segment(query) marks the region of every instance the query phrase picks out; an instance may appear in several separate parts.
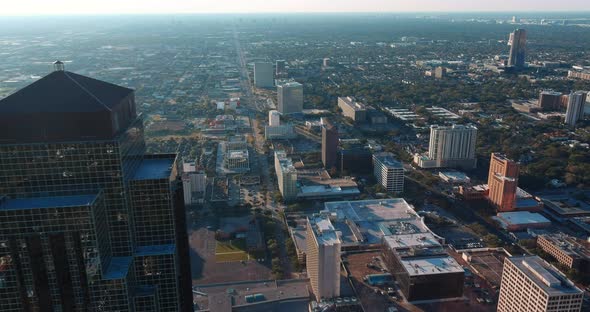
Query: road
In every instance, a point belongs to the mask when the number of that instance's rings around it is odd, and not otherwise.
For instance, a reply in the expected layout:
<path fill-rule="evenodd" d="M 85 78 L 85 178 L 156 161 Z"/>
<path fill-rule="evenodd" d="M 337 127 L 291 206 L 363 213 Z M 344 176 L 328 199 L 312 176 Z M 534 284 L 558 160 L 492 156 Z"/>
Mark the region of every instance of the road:
<path fill-rule="evenodd" d="M 247 65 L 236 28 L 234 26 L 233 31 L 234 43 L 240 68 L 241 77 L 240 77 L 242 89 L 246 95 L 239 100 L 242 108 L 248 110 L 248 113 L 252 127 L 252 131 L 254 138 L 254 149 L 257 154 L 256 158 L 259 163 L 261 182 L 266 190 L 263 203 L 261 208 L 268 210 L 281 226 L 277 228 L 275 234 L 280 250 L 281 267 L 285 269 L 285 277 L 290 278 L 293 271 L 292 264 L 287 254 L 285 237 L 283 228 L 286 226 L 277 211 L 283 211 L 285 207 L 281 204 L 274 201 L 272 197 L 272 191 L 276 188 L 272 183 L 270 172 L 270 167 L 267 153 L 265 153 L 265 140 L 261 130 L 261 126 L 256 118 L 256 113 L 260 111 L 258 105 L 260 101 L 254 95 L 252 83 L 248 73 Z"/>

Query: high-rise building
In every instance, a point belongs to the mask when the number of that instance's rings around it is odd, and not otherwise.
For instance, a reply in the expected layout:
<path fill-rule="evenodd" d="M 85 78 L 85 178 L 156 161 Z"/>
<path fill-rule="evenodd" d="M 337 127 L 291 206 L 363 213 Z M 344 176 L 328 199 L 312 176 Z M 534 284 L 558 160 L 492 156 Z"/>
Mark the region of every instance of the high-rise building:
<path fill-rule="evenodd" d="M 539 106 L 544 111 L 559 110 L 561 106 L 561 98 L 562 94 L 560 92 L 556 92 L 551 90 L 545 90 L 540 93 L 538 104 L 538 108 Z"/>
<path fill-rule="evenodd" d="M 437 79 L 441 79 L 445 77 L 446 77 L 447 73 L 447 69 L 445 67 L 439 66 L 435 69 L 434 73 L 434 77 Z"/>
<path fill-rule="evenodd" d="M 373 155 L 373 159 L 374 175 L 378 183 L 382 185 L 388 192 L 397 193 L 403 192 L 404 188 L 404 175 L 403 164 L 395 158 L 392 153 L 382 152 L 384 153 L 378 153 Z"/>
<path fill-rule="evenodd" d="M 438 168 L 447 167 L 467 169 L 472 169 L 476 167 L 476 157 L 475 153 L 477 133 L 477 128 L 472 125 L 463 125 L 441 126 L 431 125 L 429 148 L 427 155 L 415 155 L 414 162 L 419 166 L 423 168 Z"/>
<path fill-rule="evenodd" d="M 516 29 L 510 36 L 509 45 L 511 46 L 508 63 L 509 66 L 513 66 L 517 68 L 522 68 L 525 66 L 526 50 L 526 45 L 527 35 L 525 29 Z"/>
<path fill-rule="evenodd" d="M 581 311 L 584 294 L 582 290 L 579 289 L 558 270 L 537 256 L 523 256 L 519 257 L 505 258 L 503 270 L 499 297 L 497 311 L 502 312 L 538 312 L 536 311 L 574 312 Z"/>
<path fill-rule="evenodd" d="M 273 71 L 273 64 L 268 62 L 254 62 L 254 78 L 255 86 L 261 88 L 271 88 L 274 86 Z"/>
<path fill-rule="evenodd" d="M 62 64 L 57 70 L 0 101 L 0 281 L 0 311 L 192 311 L 191 279 L 182 184 L 178 176 L 176 154 L 146 155 L 142 119 L 137 115 L 133 90 L 65 71 Z"/>
<path fill-rule="evenodd" d="M 329 58 L 324 58 L 322 64 L 324 68 L 332 66 L 331 65 L 331 59 Z"/>
<path fill-rule="evenodd" d="M 341 242 L 335 229 L 327 215 L 323 214 L 315 214 L 308 218 L 306 245 L 306 264 L 308 276 L 316 299 L 340 297 L 340 264 Z"/>
<path fill-rule="evenodd" d="M 269 126 L 273 127 L 281 125 L 280 124 L 280 114 L 279 112 L 275 110 L 271 110 L 270 112 L 269 110 Z"/>
<path fill-rule="evenodd" d="M 282 76 L 287 74 L 286 65 L 286 61 L 284 60 L 276 60 L 276 75 L 277 77 Z"/>
<path fill-rule="evenodd" d="M 196 204 L 200 204 L 204 202 L 204 198 L 206 189 L 207 181 L 207 177 L 206 173 L 202 170 L 198 170 L 194 162 L 190 163 L 183 163 L 182 178 L 184 194 L 184 200 L 185 206 Z"/>
<path fill-rule="evenodd" d="M 277 86 L 278 107 L 278 111 L 282 114 L 301 113 L 303 109 L 303 85 L 297 82 L 290 82 Z"/>
<path fill-rule="evenodd" d="M 565 121 L 566 124 L 572 127 L 574 127 L 579 120 L 583 117 L 584 113 L 584 108 L 586 103 L 587 93 L 580 91 L 576 91 L 578 92 L 573 92 L 569 95 L 569 99 L 566 112 Z"/>
<path fill-rule="evenodd" d="M 338 97 L 338 106 L 342 111 L 342 115 L 350 118 L 355 122 L 364 122 L 367 118 L 367 110 L 366 105 L 360 102 L 357 102 L 355 98 L 350 96 L 348 97 Z"/>
<path fill-rule="evenodd" d="M 339 139 L 339 135 L 337 127 L 332 124 L 331 122 L 324 118 L 323 117 L 322 134 L 322 147 L 321 145 L 322 162 L 325 168 L 329 170 L 337 165 L 338 151 Z"/>
<path fill-rule="evenodd" d="M 496 207 L 499 212 L 505 212 L 514 211 L 516 207 L 517 188 L 519 172 L 519 164 L 509 159 L 505 155 L 498 153 L 492 153 L 491 156 L 488 179 L 489 194 L 488 198 L 492 204 Z"/>
<path fill-rule="evenodd" d="M 275 172 L 277 176 L 277 181 L 279 190 L 282 196 L 285 201 L 290 201 L 296 199 L 298 193 L 297 182 L 297 171 L 293 164 L 291 159 L 287 157 L 286 152 L 282 151 L 276 151 L 274 157 L 275 155 Z"/>

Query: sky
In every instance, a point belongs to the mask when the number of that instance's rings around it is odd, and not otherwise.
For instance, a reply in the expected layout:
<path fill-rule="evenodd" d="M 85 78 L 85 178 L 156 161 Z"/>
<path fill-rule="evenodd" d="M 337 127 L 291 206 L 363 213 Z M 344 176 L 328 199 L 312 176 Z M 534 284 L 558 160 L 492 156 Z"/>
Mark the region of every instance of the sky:
<path fill-rule="evenodd" d="M 590 11 L 590 0 L 584 0 L 473 0 L 0 0 L 0 16 L 21 15 L 64 15 L 87 14 L 158 14 L 181 13 L 260 13 L 283 12 L 293 13 L 298 12 L 412 12 L 425 11 L 429 12 L 442 11 L 450 12 L 469 11 L 576 11 Z"/>

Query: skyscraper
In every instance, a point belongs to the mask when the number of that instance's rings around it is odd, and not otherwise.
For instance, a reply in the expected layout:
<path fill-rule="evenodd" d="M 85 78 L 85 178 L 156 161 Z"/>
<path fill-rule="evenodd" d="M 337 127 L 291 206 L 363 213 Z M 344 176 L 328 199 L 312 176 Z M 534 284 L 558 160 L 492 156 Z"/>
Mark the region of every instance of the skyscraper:
<path fill-rule="evenodd" d="M 476 157 L 475 153 L 477 133 L 477 128 L 472 125 L 461 125 L 443 126 L 431 125 L 429 148 L 427 155 L 415 155 L 414 162 L 419 166 L 423 168 L 433 168 L 452 167 L 466 169 L 472 169 L 476 167 Z"/>
<path fill-rule="evenodd" d="M 526 45 L 527 35 L 525 29 L 517 29 L 512 33 L 510 34 L 509 45 L 511 46 L 510 51 L 508 63 L 509 66 L 513 66 L 517 68 L 522 68 L 525 66 L 526 50 Z"/>
<path fill-rule="evenodd" d="M 392 153 L 382 152 L 373 155 L 374 175 L 378 183 L 382 185 L 388 192 L 399 193 L 403 192 L 404 186 L 404 175 L 403 164 L 399 161 L 395 159 Z"/>
<path fill-rule="evenodd" d="M 581 311 L 584 293 L 579 289 L 559 271 L 554 267 L 537 256 L 524 256 L 520 257 L 505 258 L 501 282 L 497 311 L 502 312 L 545 311 L 566 312 L 574 312 Z"/>
<path fill-rule="evenodd" d="M 268 62 L 255 62 L 254 65 L 254 78 L 255 86 L 261 88 L 271 88 L 274 86 L 273 71 L 273 64 Z"/>
<path fill-rule="evenodd" d="M 499 153 L 492 153 L 489 170 L 488 181 L 489 193 L 488 198 L 493 205 L 497 208 L 499 212 L 507 212 L 515 210 L 516 197 L 519 172 L 519 167 L 517 163 L 509 159 L 504 155 Z"/>
<path fill-rule="evenodd" d="M 560 109 L 561 99 L 562 94 L 560 92 L 556 92 L 551 90 L 545 90 L 540 93 L 538 104 L 538 105 L 541 109 L 545 111 L 558 110 Z"/>
<path fill-rule="evenodd" d="M 282 76 L 287 74 L 286 65 L 286 61 L 284 60 L 276 60 L 276 75 L 277 77 Z"/>
<path fill-rule="evenodd" d="M 280 114 L 278 111 L 274 110 L 270 110 L 269 113 L 269 126 L 274 127 L 279 126 L 280 124 Z"/>
<path fill-rule="evenodd" d="M 278 107 L 278 111 L 282 114 L 301 113 L 303 109 L 303 87 L 300 83 L 296 82 L 290 82 L 277 86 Z"/>
<path fill-rule="evenodd" d="M 5 286 L 0 288 L 0 311 L 192 311 L 191 279 L 182 184 L 178 178 L 176 154 L 146 155 L 142 121 L 136 110 L 133 90 L 65 71 L 61 68 L 0 101 L 0 258 L 3 265 L 0 274 Z"/>
<path fill-rule="evenodd" d="M 341 243 L 336 231 L 327 215 L 321 214 L 315 214 L 308 218 L 306 246 L 306 264 L 308 276 L 316 299 L 340 297 L 340 254 Z"/>
<path fill-rule="evenodd" d="M 330 170 L 337 165 L 338 150 L 339 138 L 338 130 L 331 122 L 324 118 L 323 117 L 322 134 L 322 148 L 321 152 L 322 156 L 322 161 L 326 169 Z"/>
<path fill-rule="evenodd" d="M 573 92 L 569 95 L 569 99 L 566 112 L 565 121 L 566 124 L 572 127 L 574 127 L 579 120 L 583 117 L 584 113 L 584 108 L 586 103 L 587 93 L 580 91 L 576 91 L 578 92 Z"/>
<path fill-rule="evenodd" d="M 276 151 L 274 157 L 275 155 L 275 172 L 277 176 L 277 181 L 280 193 L 285 201 L 290 201 L 296 199 L 298 193 L 297 182 L 297 170 L 293 165 L 292 160 L 288 158 L 286 152 L 282 151 Z"/>

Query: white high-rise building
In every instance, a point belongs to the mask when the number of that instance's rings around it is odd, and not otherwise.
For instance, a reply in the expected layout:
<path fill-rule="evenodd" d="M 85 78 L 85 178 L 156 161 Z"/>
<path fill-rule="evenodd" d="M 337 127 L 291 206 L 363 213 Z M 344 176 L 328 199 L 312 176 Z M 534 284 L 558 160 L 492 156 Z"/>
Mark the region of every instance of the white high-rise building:
<path fill-rule="evenodd" d="M 340 265 L 341 243 L 336 231 L 327 214 L 315 214 L 308 218 L 306 245 L 306 263 L 307 271 L 313 293 L 318 300 L 322 298 L 332 298 L 340 296 Z"/>
<path fill-rule="evenodd" d="M 271 110 L 270 112 L 269 110 L 269 126 L 274 127 L 279 126 L 280 124 L 280 114 L 279 112 L 275 110 Z"/>
<path fill-rule="evenodd" d="M 556 312 L 576 312 L 581 311 L 583 302 L 584 292 L 578 288 L 559 271 L 548 263 L 537 256 L 523 256 L 519 257 L 505 258 L 502 276 L 500 292 L 497 309 L 500 312 L 543 312 L 547 311 Z"/>
<path fill-rule="evenodd" d="M 303 108 L 303 85 L 297 82 L 291 82 L 277 86 L 278 107 L 278 111 L 282 114 L 298 113 L 302 112 Z"/>
<path fill-rule="evenodd" d="M 572 127 L 574 127 L 579 119 L 583 118 L 584 112 L 584 108 L 586 103 L 587 93 L 582 91 L 578 91 L 570 94 L 566 112 L 565 121 L 566 124 Z"/>
<path fill-rule="evenodd" d="M 451 167 L 465 169 L 472 169 L 476 167 L 476 156 L 475 152 L 477 133 L 477 128 L 472 125 L 464 125 L 442 126 L 432 125 L 430 133 L 429 149 L 427 155 L 414 155 L 414 162 L 419 166 L 423 168 L 432 168 Z"/>
<path fill-rule="evenodd" d="M 392 153 L 381 152 L 373 155 L 374 175 L 378 183 L 382 185 L 388 192 L 397 193 L 403 192 L 404 188 L 404 174 L 403 165 L 400 161 L 396 160 Z"/>
<path fill-rule="evenodd" d="M 255 86 L 261 88 L 270 88 L 274 86 L 273 71 L 273 64 L 266 62 L 255 62 L 254 65 L 254 78 Z"/>
<path fill-rule="evenodd" d="M 295 199 L 298 193 L 297 182 L 297 171 L 293 164 L 291 159 L 287 157 L 286 152 L 282 151 L 275 151 L 275 170 L 277 177 L 277 181 L 280 193 L 285 201 L 289 201 Z"/>
<path fill-rule="evenodd" d="M 184 192 L 184 201 L 185 205 L 187 205 L 203 203 L 206 189 L 207 174 L 203 171 L 197 170 L 194 162 L 190 163 L 183 163 L 183 167 L 182 180 Z"/>

